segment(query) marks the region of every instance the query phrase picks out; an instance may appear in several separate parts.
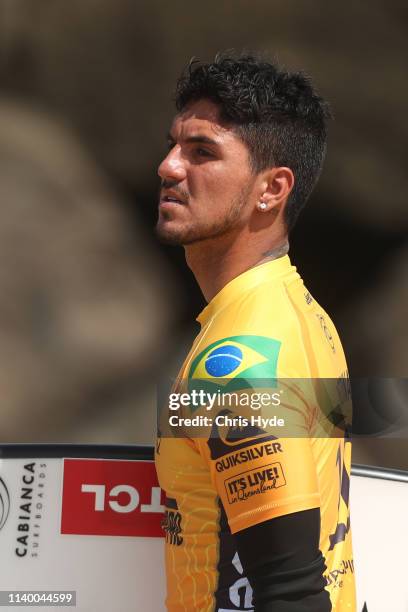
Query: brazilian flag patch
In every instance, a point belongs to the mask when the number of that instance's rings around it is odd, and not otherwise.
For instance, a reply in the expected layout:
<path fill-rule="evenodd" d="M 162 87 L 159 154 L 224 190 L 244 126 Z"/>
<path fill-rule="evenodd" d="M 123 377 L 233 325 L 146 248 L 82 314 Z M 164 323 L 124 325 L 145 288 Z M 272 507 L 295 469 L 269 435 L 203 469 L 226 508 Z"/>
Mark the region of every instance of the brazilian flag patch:
<path fill-rule="evenodd" d="M 253 335 L 241 335 L 228 337 L 212 343 L 193 360 L 188 375 L 188 390 L 203 389 L 209 392 L 213 392 L 221 388 L 225 393 L 253 387 L 276 387 L 277 362 L 281 345 L 280 341 L 266 337 Z"/>

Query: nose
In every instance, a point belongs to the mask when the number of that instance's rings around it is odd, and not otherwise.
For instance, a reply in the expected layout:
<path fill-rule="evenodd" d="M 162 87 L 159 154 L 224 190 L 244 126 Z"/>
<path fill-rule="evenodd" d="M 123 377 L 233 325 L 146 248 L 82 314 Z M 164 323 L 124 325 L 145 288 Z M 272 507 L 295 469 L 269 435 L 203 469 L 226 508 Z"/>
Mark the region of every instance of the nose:
<path fill-rule="evenodd" d="M 173 180 L 179 182 L 183 180 L 186 176 L 186 171 L 184 162 L 181 155 L 181 147 L 176 144 L 168 153 L 167 155 L 160 164 L 158 168 L 158 174 L 162 180 Z"/>

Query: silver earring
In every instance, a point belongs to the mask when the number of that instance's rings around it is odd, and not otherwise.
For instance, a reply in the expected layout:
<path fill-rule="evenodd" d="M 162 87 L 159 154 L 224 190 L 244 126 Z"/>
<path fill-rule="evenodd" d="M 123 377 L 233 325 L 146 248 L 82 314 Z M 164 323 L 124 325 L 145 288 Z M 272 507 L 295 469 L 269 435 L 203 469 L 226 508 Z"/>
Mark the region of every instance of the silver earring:
<path fill-rule="evenodd" d="M 259 210 L 264 211 L 267 209 L 267 204 L 264 202 L 260 202 L 258 205 Z"/>

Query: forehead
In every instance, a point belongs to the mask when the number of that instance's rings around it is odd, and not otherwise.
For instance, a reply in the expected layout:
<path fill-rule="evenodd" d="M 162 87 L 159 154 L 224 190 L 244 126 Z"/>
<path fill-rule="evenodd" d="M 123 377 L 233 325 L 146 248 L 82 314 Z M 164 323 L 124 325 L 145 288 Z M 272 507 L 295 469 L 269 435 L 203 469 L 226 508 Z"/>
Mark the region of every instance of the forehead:
<path fill-rule="evenodd" d="M 221 120 L 220 115 L 220 111 L 218 105 L 207 99 L 202 99 L 190 103 L 180 114 L 176 115 L 173 121 L 170 133 L 173 138 L 181 139 L 189 137 L 196 134 L 205 135 L 221 144 L 226 141 L 240 141 L 233 129 L 233 125 Z"/>

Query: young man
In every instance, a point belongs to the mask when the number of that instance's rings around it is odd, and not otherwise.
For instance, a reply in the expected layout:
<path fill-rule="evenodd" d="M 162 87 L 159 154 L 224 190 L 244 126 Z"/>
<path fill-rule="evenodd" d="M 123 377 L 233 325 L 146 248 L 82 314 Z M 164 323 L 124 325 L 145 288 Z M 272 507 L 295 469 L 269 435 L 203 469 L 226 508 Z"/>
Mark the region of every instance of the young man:
<path fill-rule="evenodd" d="M 297 433 L 282 438 L 277 430 L 235 420 L 225 436 L 212 419 L 209 436 L 178 436 L 164 435 L 157 441 L 156 460 L 159 481 L 166 494 L 166 538 L 167 608 L 172 612 L 252 610 L 256 612 L 355 612 L 354 575 L 348 505 L 351 445 L 348 439 L 318 434 L 320 388 L 316 381 L 330 379 L 340 382 L 347 380 L 347 368 L 341 344 L 332 322 L 308 292 L 288 257 L 288 235 L 317 181 L 325 155 L 328 108 L 304 75 L 285 73 L 273 65 L 246 55 L 239 58 L 218 56 L 212 64 L 192 64 L 178 82 L 176 98 L 177 113 L 169 134 L 169 152 L 158 168 L 161 187 L 157 233 L 167 243 L 184 246 L 186 259 L 208 303 L 198 318 L 202 328 L 187 357 L 173 391 L 191 388 L 190 383 L 207 378 L 224 390 L 239 389 L 238 381 L 258 380 L 281 381 L 288 393 L 281 403 L 281 413 L 294 421 Z M 297 383 L 287 385 L 290 380 L 310 381 L 311 394 L 305 394 Z M 235 411 L 225 410 L 218 413 L 226 417 Z"/>

